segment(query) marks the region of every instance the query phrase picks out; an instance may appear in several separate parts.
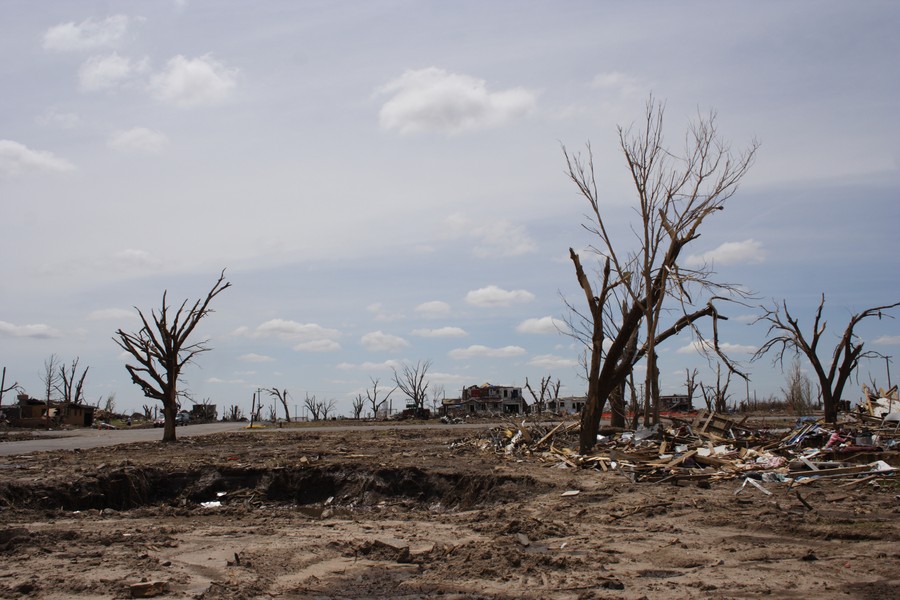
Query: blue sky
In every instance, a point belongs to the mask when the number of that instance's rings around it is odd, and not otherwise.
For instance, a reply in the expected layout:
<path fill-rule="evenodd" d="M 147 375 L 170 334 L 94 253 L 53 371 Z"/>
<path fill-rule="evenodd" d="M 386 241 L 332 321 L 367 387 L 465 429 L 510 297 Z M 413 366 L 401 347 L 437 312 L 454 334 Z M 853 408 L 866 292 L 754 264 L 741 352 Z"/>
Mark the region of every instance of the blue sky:
<path fill-rule="evenodd" d="M 174 301 L 204 296 L 223 267 L 232 283 L 197 333 L 213 346 L 185 376 L 193 397 L 247 408 L 257 387 L 287 388 L 298 405 L 307 393 L 335 401 L 344 414 L 373 377 L 389 382 L 392 366 L 431 359 L 430 381 L 453 397 L 462 386 L 486 381 L 513 386 L 558 376 L 567 395 L 583 393 L 577 345 L 553 326 L 565 313 L 562 296 L 581 300 L 567 251 L 592 243 L 580 225 L 587 207 L 565 175 L 561 144 L 576 152 L 589 140 L 595 151 L 604 206 L 615 225 L 627 232 L 633 197 L 616 140 L 616 125 L 638 121 L 649 93 L 665 100 L 667 140 L 676 147 L 691 117 L 715 109 L 721 134 L 739 149 L 758 138 L 759 157 L 727 209 L 710 220 L 686 254 L 711 258 L 719 277 L 752 289 L 761 304 L 783 299 L 807 323 L 823 291 L 833 337 L 855 311 L 900 299 L 897 228 L 900 221 L 899 8 L 895 2 L 407 2 L 187 2 L 5 2 L 0 5 L 0 195 L 4 225 L 0 241 L 0 361 L 8 375 L 37 397 L 44 360 L 51 354 L 91 366 L 85 385 L 89 401 L 114 392 L 120 409 L 137 409 L 147 401 L 129 380 L 113 331 L 138 328 L 133 307 L 156 308 L 165 288 Z M 699 368 L 704 382 L 713 383 L 706 363 L 684 337 L 671 340 L 660 356 L 663 393 L 682 392 L 685 368 Z M 740 362 L 764 341 L 765 327 L 749 324 L 758 308 L 731 306 L 722 336 Z M 889 319 L 868 322 L 859 332 L 871 348 L 892 356 L 900 344 L 900 323 Z M 778 394 L 785 376 L 767 360 L 748 365 L 751 395 Z M 862 378 L 886 382 L 884 360 L 864 364 Z"/>

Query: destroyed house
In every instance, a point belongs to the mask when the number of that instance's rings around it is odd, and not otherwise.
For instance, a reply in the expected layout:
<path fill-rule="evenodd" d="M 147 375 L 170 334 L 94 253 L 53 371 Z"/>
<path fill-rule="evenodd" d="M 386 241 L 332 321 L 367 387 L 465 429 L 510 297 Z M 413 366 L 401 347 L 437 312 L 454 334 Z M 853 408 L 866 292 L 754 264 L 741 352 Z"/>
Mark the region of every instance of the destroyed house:
<path fill-rule="evenodd" d="M 217 420 L 217 406 L 213 404 L 197 404 L 192 406 L 190 412 L 190 417 L 192 421 L 213 421 Z"/>
<path fill-rule="evenodd" d="M 558 398 L 551 400 L 546 403 L 546 410 L 553 413 L 560 414 L 577 414 L 581 412 L 584 407 L 586 402 L 586 398 L 582 396 L 580 397 L 568 397 Z"/>
<path fill-rule="evenodd" d="M 687 395 L 682 395 L 677 394 L 673 395 L 660 395 L 659 399 L 660 403 L 660 408 L 662 411 L 681 412 L 690 412 L 694 410 L 691 397 Z"/>
<path fill-rule="evenodd" d="M 528 405 L 524 398 L 520 387 L 508 386 L 499 386 L 486 383 L 480 385 L 474 385 L 463 389 L 461 398 L 459 402 L 459 411 L 468 414 L 521 414 L 526 412 Z"/>
<path fill-rule="evenodd" d="M 19 394 L 17 405 L 2 408 L 6 418 L 12 426 L 25 427 L 38 427 L 68 425 L 92 427 L 95 407 L 87 405 L 34 399 L 25 394 Z"/>

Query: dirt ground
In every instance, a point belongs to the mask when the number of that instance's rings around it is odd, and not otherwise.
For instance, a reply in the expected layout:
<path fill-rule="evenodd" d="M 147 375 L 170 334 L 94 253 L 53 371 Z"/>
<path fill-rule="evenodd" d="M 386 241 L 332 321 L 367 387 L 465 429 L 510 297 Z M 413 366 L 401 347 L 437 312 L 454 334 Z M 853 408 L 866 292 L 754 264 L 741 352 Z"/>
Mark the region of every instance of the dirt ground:
<path fill-rule="evenodd" d="M 897 598 L 900 587 L 900 490 L 894 482 L 846 485 L 846 480 L 814 481 L 798 491 L 783 484 L 767 484 L 771 497 L 748 485 L 737 495 L 741 480 L 693 483 L 634 484 L 621 472 L 563 468 L 557 462 L 497 455 L 483 442 L 488 433 L 459 429 L 425 430 L 400 427 L 338 433 L 305 428 L 251 431 L 184 439 L 173 444 L 141 443 L 77 452 L 51 452 L 0 458 L 0 598 L 129 598 L 138 592 L 129 586 L 144 581 L 168 598 L 231 599 L 272 598 L 750 598 Z"/>

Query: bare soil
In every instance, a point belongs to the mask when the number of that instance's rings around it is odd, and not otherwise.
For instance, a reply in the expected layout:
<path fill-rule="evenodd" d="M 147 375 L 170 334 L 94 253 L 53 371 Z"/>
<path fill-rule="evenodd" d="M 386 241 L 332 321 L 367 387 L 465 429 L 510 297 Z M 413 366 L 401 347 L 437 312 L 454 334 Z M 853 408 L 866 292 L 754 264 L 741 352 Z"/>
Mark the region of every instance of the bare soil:
<path fill-rule="evenodd" d="M 130 598 L 135 582 L 159 583 L 166 598 L 233 599 L 270 598 L 672 598 L 897 598 L 900 587 L 900 495 L 896 485 L 819 480 L 794 490 L 783 484 L 767 484 L 771 497 L 750 486 L 735 495 L 741 481 L 634 484 L 620 472 L 562 468 L 558 463 L 506 457 L 488 449 L 485 431 L 405 429 L 401 427 L 337 433 L 306 428 L 244 432 L 65 453 L 51 452 L 0 458 L 0 598 Z"/>

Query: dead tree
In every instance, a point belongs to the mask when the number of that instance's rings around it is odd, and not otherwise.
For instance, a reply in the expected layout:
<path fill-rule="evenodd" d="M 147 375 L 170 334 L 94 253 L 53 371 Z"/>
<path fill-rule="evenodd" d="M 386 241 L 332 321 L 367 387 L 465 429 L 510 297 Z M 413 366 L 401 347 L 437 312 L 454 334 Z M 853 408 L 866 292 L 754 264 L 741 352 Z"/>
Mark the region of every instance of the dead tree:
<path fill-rule="evenodd" d="M 682 250 L 700 235 L 699 230 L 706 218 L 723 208 L 752 163 L 758 145 L 754 141 L 744 153 L 736 157 L 718 135 L 714 113 L 698 119 L 689 129 L 682 153 L 670 151 L 663 142 L 663 105 L 649 98 L 641 130 L 619 127 L 619 143 L 637 193 L 637 213 L 641 221 L 629 229 L 615 226 L 602 207 L 596 181 L 594 160 L 589 144 L 585 156 L 569 154 L 563 147 L 568 176 L 591 207 L 583 227 L 596 239 L 591 249 L 604 259 L 598 288 L 593 288 L 577 253 L 570 247 L 570 256 L 589 309 L 581 313 L 570 303 L 569 308 L 576 315 L 573 336 L 590 348 L 587 402 L 581 418 L 580 451 L 587 454 L 594 446 L 604 403 L 614 389 L 622 384 L 637 362 L 647 358 L 647 396 L 657 392 L 656 346 L 686 328 L 691 328 L 696 336 L 704 338 L 694 322 L 709 316 L 713 321 L 713 337 L 700 346 L 721 355 L 717 339 L 717 319 L 721 318 L 713 301 L 741 296 L 741 290 L 735 285 L 714 282 L 710 266 L 687 269 L 680 261 Z M 666 299 L 681 313 L 665 329 L 662 319 Z M 629 231 L 635 236 L 630 245 L 615 237 L 616 232 Z M 630 351 L 629 340 L 644 327 L 644 338 Z M 709 296 L 705 307 L 697 308 L 700 296 Z M 653 400 L 654 418 L 658 418 L 658 395 Z"/>
<path fill-rule="evenodd" d="M 61 394 L 63 402 L 79 405 L 84 403 L 83 387 L 85 378 L 90 367 L 86 367 L 78 378 L 78 367 L 79 359 L 77 356 L 72 362 L 68 370 L 64 364 L 59 367 L 59 379 L 60 385 L 57 389 Z"/>
<path fill-rule="evenodd" d="M 808 413 L 813 406 L 812 385 L 809 377 L 804 374 L 798 356 L 792 363 L 789 371 L 786 377 L 786 388 L 782 389 L 785 401 L 789 409 L 790 409 L 798 415 L 804 415 Z"/>
<path fill-rule="evenodd" d="M 393 369 L 395 388 L 401 390 L 416 411 L 423 409 L 425 405 L 429 383 L 426 379 L 427 372 L 431 365 L 431 361 L 427 360 L 423 362 L 417 362 L 414 366 L 404 363 L 399 371 L 395 368 Z"/>
<path fill-rule="evenodd" d="M 322 410 L 322 403 L 318 402 L 315 395 L 310 396 L 307 392 L 304 402 L 304 406 L 309 413 L 313 421 L 318 421 L 320 418 Z"/>
<path fill-rule="evenodd" d="M 686 393 L 690 406 L 693 406 L 693 399 L 698 387 L 696 380 L 699 371 L 695 368 L 693 370 L 685 369 L 686 381 L 685 379 Z"/>
<path fill-rule="evenodd" d="M 223 270 L 205 298 L 188 307 L 186 299 L 172 315 L 172 308 L 167 301 L 167 291 L 164 291 L 159 312 L 152 310 L 148 318 L 140 309 L 136 309 L 144 326 L 135 334 L 118 329 L 114 341 L 138 363 L 125 365 L 133 382 L 140 387 L 146 397 L 158 400 L 162 403 L 165 421 L 163 441 L 172 442 L 176 440 L 175 419 L 179 404 L 178 384 L 183 368 L 197 356 L 209 350 L 208 340 L 192 343 L 188 341 L 200 321 L 212 311 L 209 307 L 210 302 L 223 291 L 232 286 L 225 279 L 225 271 Z"/>
<path fill-rule="evenodd" d="M 561 386 L 561 382 L 558 377 L 555 384 L 552 384 L 552 375 L 546 377 L 542 377 L 540 384 L 540 395 L 536 394 L 530 385 L 526 376 L 525 387 L 529 392 L 534 400 L 535 409 L 537 414 L 542 414 L 547 404 L 551 402 L 558 408 L 558 404 L 559 390 Z"/>
<path fill-rule="evenodd" d="M 56 354 L 52 354 L 44 361 L 44 369 L 41 373 L 41 378 L 44 394 L 44 400 L 49 403 L 54 397 L 54 392 L 58 393 L 60 385 L 60 375 L 59 370 L 61 366 L 61 362 L 59 358 Z"/>
<path fill-rule="evenodd" d="M 432 392 L 429 396 L 431 410 L 433 414 L 438 414 L 439 410 L 443 407 L 443 402 L 446 397 L 445 389 L 443 384 L 437 384 L 433 387 Z"/>
<path fill-rule="evenodd" d="M 333 412 L 336 407 L 336 402 L 333 398 L 325 401 L 319 402 L 319 408 L 321 416 L 323 420 L 327 420 L 329 416 Z"/>
<path fill-rule="evenodd" d="M 700 388 L 708 411 L 713 412 L 726 412 L 729 397 L 728 388 L 731 382 L 732 371 L 727 369 L 725 380 L 722 380 L 721 364 L 717 364 L 716 369 L 716 382 L 715 386 L 706 386 L 701 383 Z"/>
<path fill-rule="evenodd" d="M 376 420 L 378 417 L 378 411 L 385 402 L 387 402 L 391 395 L 397 388 L 395 387 L 390 390 L 383 398 L 379 400 L 379 380 L 376 378 L 370 378 L 372 385 L 371 391 L 367 388 L 366 393 L 367 399 L 372 409 L 372 415 Z"/>
<path fill-rule="evenodd" d="M 359 420 L 361 416 L 366 404 L 366 400 L 361 393 L 358 393 L 352 402 L 352 407 L 354 419 Z"/>
<path fill-rule="evenodd" d="M 759 359 L 770 351 L 774 351 L 773 362 L 783 366 L 784 353 L 791 352 L 804 355 L 814 370 L 821 391 L 825 418 L 828 423 L 836 423 L 838 407 L 846 384 L 863 359 L 883 357 L 880 353 L 864 349 L 864 342 L 855 334 L 855 329 L 863 320 L 873 317 L 887 317 L 886 312 L 900 306 L 900 302 L 869 308 L 852 315 L 838 342 L 831 352 L 830 363 L 826 363 L 819 355 L 819 347 L 828 324 L 822 315 L 826 296 L 822 293 L 809 335 L 804 333 L 804 328 L 790 312 L 785 300 L 780 305 L 776 303 L 771 307 L 762 307 L 764 312 L 756 321 L 768 322 L 768 339 L 753 356 L 753 360 Z"/>
<path fill-rule="evenodd" d="M 2 376 L 0 376 L 0 407 L 2 407 L 2 403 L 3 395 L 7 392 L 20 389 L 17 382 L 12 383 L 9 387 L 6 387 L 6 368 L 5 365 L 2 369 Z"/>
<path fill-rule="evenodd" d="M 285 421 L 289 423 L 291 422 L 290 413 L 288 404 L 289 396 L 287 388 L 280 390 L 277 388 L 271 388 L 267 390 L 270 395 L 280 401 L 284 409 L 285 415 Z"/>

